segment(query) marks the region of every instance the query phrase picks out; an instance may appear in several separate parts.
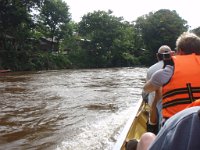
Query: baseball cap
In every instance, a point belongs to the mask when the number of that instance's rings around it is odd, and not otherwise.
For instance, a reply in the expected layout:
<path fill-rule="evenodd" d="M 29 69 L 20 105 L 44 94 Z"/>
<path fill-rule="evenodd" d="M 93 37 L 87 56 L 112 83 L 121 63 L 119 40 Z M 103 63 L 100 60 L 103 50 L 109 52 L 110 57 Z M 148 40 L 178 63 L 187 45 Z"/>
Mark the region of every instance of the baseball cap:
<path fill-rule="evenodd" d="M 166 45 L 162 45 L 158 50 L 158 53 L 163 54 L 163 53 L 167 53 L 171 52 L 171 48 L 170 47 Z"/>

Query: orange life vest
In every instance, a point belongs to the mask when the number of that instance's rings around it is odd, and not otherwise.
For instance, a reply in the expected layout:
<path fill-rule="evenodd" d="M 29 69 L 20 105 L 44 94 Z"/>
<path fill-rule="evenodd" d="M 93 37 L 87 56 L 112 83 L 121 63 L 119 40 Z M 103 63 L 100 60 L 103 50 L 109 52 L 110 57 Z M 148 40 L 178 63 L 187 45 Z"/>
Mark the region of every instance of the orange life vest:
<path fill-rule="evenodd" d="M 163 86 L 162 91 L 163 96 L 162 101 L 163 107 L 162 111 L 163 117 L 168 118 L 172 116 L 178 112 L 184 109 L 191 103 L 200 98 L 200 55 L 191 54 L 189 55 L 182 55 L 172 56 L 172 58 L 174 62 L 174 72 L 170 80 L 167 84 Z"/>
<path fill-rule="evenodd" d="M 200 99 L 196 100 L 187 106 L 187 108 L 188 108 L 196 106 L 200 106 Z"/>

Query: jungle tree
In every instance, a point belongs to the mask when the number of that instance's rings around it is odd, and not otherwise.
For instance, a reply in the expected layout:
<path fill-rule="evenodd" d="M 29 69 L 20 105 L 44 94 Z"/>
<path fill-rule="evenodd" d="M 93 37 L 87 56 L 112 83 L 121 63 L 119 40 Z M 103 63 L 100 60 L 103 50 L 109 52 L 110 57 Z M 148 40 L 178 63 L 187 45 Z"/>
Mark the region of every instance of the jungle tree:
<path fill-rule="evenodd" d="M 79 24 L 79 31 L 80 36 L 84 38 L 85 40 L 89 40 L 91 42 L 86 45 L 85 45 L 84 49 L 86 49 L 89 60 L 93 66 L 94 67 L 101 67 L 118 66 L 122 66 L 127 56 L 129 50 L 133 49 L 133 31 L 134 31 L 128 23 L 124 22 L 122 17 L 117 17 L 112 15 L 112 11 L 110 9 L 108 12 L 102 11 L 94 11 L 93 13 L 89 13 L 83 16 L 81 21 Z"/>
<path fill-rule="evenodd" d="M 43 6 L 42 7 L 40 11 L 38 22 L 39 28 L 43 35 L 47 38 L 51 38 L 52 43 L 55 39 L 58 42 L 62 39 L 68 34 L 72 34 L 72 32 L 68 25 L 68 24 L 71 19 L 71 15 L 69 12 L 69 8 L 67 4 L 64 1 L 60 0 L 44 0 Z M 53 49 L 53 42 L 52 44 L 52 51 Z"/>
<path fill-rule="evenodd" d="M 30 38 L 30 30 L 34 28 L 34 24 L 33 22 L 31 13 L 32 9 L 37 8 L 35 7 L 40 7 L 43 1 L 41 0 L 28 0 L 24 1 L 20 0 L 0 0 L 0 39 L 2 44 L 2 48 L 5 49 L 21 49 L 24 44 L 24 42 L 29 36 Z M 15 42 L 16 43 L 10 46 L 12 47 L 8 47 L 7 40 L 5 40 L 9 38 L 12 38 Z"/>
<path fill-rule="evenodd" d="M 142 16 L 137 18 L 135 27 L 136 27 L 138 33 L 142 38 L 146 47 L 146 48 L 149 53 L 149 65 L 154 63 L 156 60 L 155 55 L 159 47 L 164 44 L 169 45 L 172 49 L 175 48 L 175 42 L 177 38 L 182 32 L 187 31 L 188 27 L 187 22 L 178 15 L 176 11 L 171 11 L 166 9 L 162 9 L 155 12 L 151 12 L 147 15 Z"/>

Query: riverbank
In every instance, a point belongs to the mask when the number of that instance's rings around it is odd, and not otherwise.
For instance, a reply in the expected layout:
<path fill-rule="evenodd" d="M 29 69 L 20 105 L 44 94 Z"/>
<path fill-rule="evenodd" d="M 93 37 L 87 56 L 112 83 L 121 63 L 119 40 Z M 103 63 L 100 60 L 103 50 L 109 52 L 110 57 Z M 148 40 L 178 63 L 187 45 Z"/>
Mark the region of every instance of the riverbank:
<path fill-rule="evenodd" d="M 46 70 L 65 69 L 69 69 L 73 67 L 70 61 L 66 55 L 62 54 L 54 54 L 46 52 L 35 52 L 27 51 L 15 52 L 11 51 L 7 51 L 3 53 L 1 53 L 0 58 L 1 59 L 0 64 L 0 68 L 5 68 L 3 69 L 1 69 L 3 73 L 9 70 L 16 71 L 31 71 Z M 4 69 L 7 68 L 9 68 L 10 69 Z"/>
<path fill-rule="evenodd" d="M 5 69 L 7 70 L 0 70 L 0 73 L 4 73 L 11 72 L 11 70 L 9 69 Z"/>

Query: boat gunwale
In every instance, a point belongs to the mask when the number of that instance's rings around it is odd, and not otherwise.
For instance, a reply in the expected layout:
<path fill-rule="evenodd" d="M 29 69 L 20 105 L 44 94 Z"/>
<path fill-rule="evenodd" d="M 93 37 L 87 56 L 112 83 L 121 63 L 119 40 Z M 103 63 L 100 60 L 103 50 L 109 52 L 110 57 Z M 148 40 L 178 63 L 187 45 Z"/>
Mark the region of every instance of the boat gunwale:
<path fill-rule="evenodd" d="M 137 108 L 135 109 L 131 112 L 131 113 L 130 117 L 126 123 L 122 131 L 119 136 L 118 135 L 117 141 L 114 146 L 113 150 L 121 150 L 122 146 L 123 147 L 124 143 L 127 139 L 127 136 L 132 125 L 133 125 L 135 118 L 137 118 L 140 112 L 142 111 L 143 101 L 144 100 L 140 99 L 134 108 Z"/>

